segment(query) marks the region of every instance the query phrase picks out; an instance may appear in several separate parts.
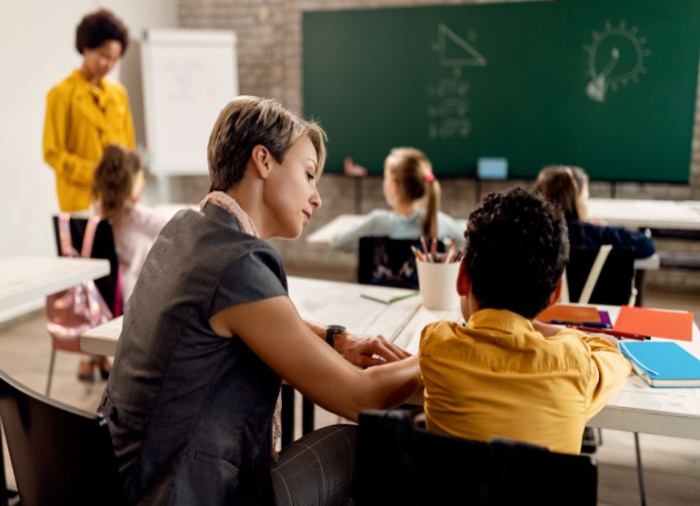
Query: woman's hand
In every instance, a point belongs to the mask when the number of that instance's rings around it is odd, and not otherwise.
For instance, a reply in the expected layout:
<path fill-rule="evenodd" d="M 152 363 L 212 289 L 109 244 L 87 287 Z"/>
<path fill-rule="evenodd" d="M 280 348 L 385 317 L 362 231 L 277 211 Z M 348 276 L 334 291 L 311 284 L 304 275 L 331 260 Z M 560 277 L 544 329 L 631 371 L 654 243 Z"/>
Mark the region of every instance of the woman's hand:
<path fill-rule="evenodd" d="M 364 367 L 368 367 L 402 360 L 411 356 L 411 355 L 396 345 L 388 341 L 381 335 L 373 336 L 352 334 L 345 332 L 336 336 L 334 346 L 337 351 L 342 354 L 353 364 Z"/>

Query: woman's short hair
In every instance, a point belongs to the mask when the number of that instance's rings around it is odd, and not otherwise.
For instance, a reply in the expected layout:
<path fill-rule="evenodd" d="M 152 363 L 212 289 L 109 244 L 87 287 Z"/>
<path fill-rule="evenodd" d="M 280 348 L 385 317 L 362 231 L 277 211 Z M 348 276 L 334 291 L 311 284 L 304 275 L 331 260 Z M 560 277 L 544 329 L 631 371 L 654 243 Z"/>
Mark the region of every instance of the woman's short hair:
<path fill-rule="evenodd" d="M 230 101 L 221 111 L 210 135 L 208 147 L 208 163 L 210 175 L 210 191 L 226 191 L 242 180 L 254 147 L 258 145 L 265 146 L 278 162 L 282 163 L 289 150 L 304 134 L 310 139 L 316 151 L 318 162 L 318 177 L 322 172 L 326 156 L 324 142 L 326 135 L 319 125 L 313 122 L 304 120 L 287 110 L 275 100 L 251 96 L 240 96 Z"/>
<path fill-rule="evenodd" d="M 111 11 L 104 9 L 100 9 L 83 17 L 76 30 L 75 46 L 79 53 L 83 54 L 84 49 L 94 49 L 101 46 L 106 40 L 115 40 L 121 43 L 122 49 L 122 57 L 125 53 L 128 45 L 128 30 L 121 20 L 114 15 Z"/>
<path fill-rule="evenodd" d="M 564 212 L 567 222 L 578 221 L 580 218 L 578 212 L 577 203 L 583 190 L 584 186 L 588 184 L 588 176 L 582 168 L 573 166 L 549 166 L 542 169 L 538 176 L 534 186 L 535 190 L 540 192 L 546 198 L 560 207 Z"/>

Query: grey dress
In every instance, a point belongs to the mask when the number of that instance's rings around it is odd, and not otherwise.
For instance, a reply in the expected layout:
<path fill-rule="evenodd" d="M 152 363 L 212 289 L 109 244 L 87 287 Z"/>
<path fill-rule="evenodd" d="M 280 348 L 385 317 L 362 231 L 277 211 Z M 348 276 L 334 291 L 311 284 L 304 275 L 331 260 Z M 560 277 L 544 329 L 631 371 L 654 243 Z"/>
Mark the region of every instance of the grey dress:
<path fill-rule="evenodd" d="M 286 277 L 279 256 L 267 243 L 240 231 L 233 215 L 209 202 L 202 211 L 181 211 L 166 225 L 148 256 L 126 311 L 113 369 L 100 408 L 108 420 L 128 504 L 191 505 L 269 504 L 274 502 L 270 474 L 270 425 L 281 381 L 239 338 L 223 338 L 214 333 L 208 322 L 210 317 L 225 308 L 244 303 L 287 294 Z"/>

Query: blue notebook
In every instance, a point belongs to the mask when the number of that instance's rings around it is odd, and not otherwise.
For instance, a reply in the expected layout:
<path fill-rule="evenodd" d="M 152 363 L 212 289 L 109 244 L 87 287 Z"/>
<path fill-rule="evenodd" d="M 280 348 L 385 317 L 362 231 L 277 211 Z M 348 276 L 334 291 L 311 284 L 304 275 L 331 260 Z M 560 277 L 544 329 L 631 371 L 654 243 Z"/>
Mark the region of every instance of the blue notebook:
<path fill-rule="evenodd" d="M 636 373 L 652 387 L 700 387 L 700 360 L 673 341 L 646 341 L 640 342 L 620 341 L 620 350 L 629 358 Z"/>

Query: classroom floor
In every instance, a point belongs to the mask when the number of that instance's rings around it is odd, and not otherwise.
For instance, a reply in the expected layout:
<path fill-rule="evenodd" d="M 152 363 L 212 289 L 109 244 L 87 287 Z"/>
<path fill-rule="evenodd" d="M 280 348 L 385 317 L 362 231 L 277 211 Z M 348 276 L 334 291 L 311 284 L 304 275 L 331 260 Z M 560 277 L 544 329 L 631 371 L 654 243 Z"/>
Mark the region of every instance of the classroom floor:
<path fill-rule="evenodd" d="M 647 504 L 668 506 L 700 504 L 700 442 L 641 434 L 640 438 L 646 483 Z M 0 328 L 0 368 L 21 382 L 40 392 L 45 391 L 50 353 L 50 341 L 44 329 L 45 319 L 43 314 L 35 314 Z M 640 505 L 633 437 L 632 433 L 604 430 L 603 444 L 594 455 L 599 465 L 599 505 Z M 76 374 L 79 356 L 69 353 L 57 353 L 51 397 L 68 404 L 93 411 L 99 403 L 105 383 L 101 380 L 90 386 L 77 381 Z M 674 294 L 647 288 L 645 303 L 647 307 L 690 310 L 696 314 L 696 323 L 700 315 L 700 293 Z M 317 408 L 316 427 L 338 423 L 338 417 Z M 14 477 L 8 468 L 8 482 L 14 486 Z M 5 452 L 5 463 L 10 461 Z M 305 272 L 293 272 L 295 276 Z M 297 422 L 297 432 L 301 424 Z M 302 412 L 299 405 L 297 413 Z"/>

